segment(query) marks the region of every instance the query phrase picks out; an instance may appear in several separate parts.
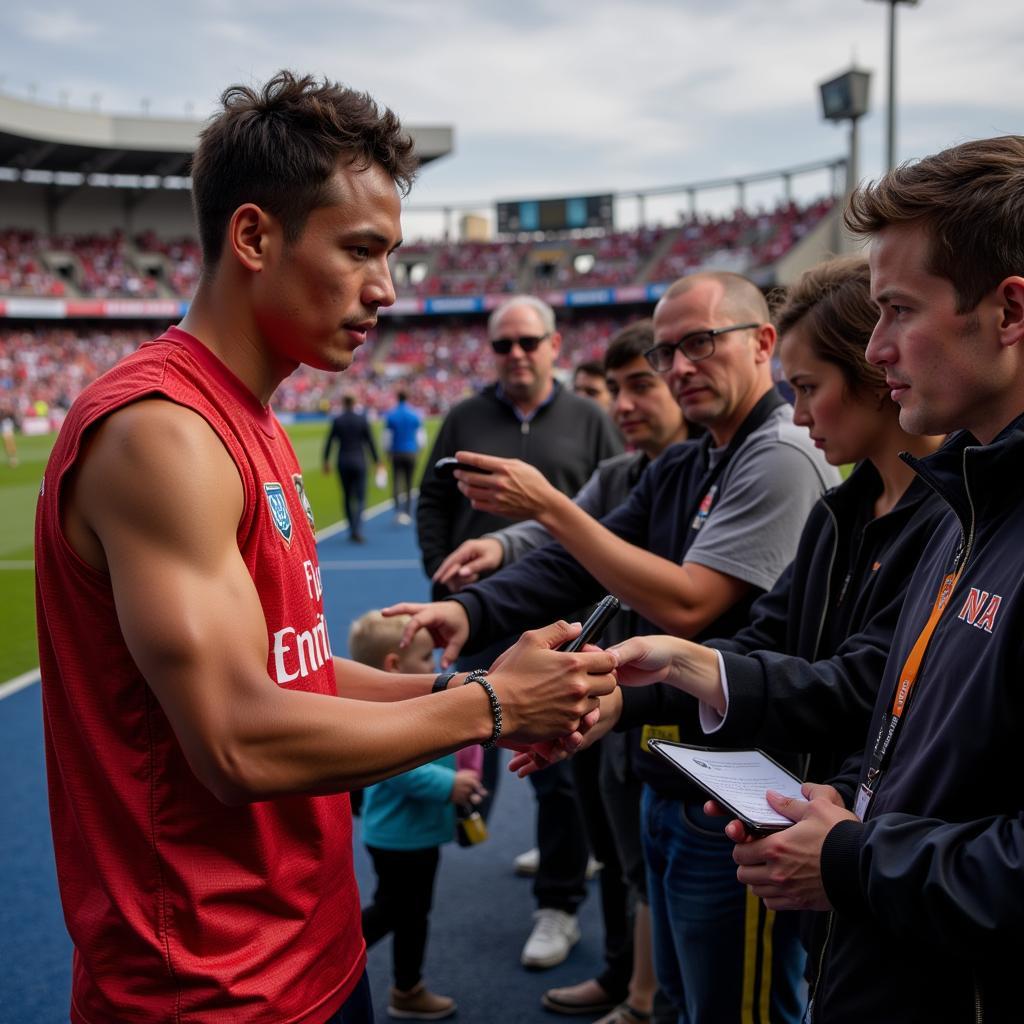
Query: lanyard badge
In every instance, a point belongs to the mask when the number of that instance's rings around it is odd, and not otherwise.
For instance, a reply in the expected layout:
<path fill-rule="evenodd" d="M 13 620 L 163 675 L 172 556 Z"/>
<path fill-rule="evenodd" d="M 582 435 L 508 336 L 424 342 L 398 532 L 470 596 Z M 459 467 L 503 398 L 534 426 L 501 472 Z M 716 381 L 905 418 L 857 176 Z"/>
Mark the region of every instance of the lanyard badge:
<path fill-rule="evenodd" d="M 888 724 L 883 723 L 878 734 L 865 781 L 859 788 L 853 810 L 859 819 L 864 820 L 868 808 L 890 759 L 895 739 L 903 720 L 903 716 L 917 681 L 923 659 L 929 644 L 963 571 L 963 561 L 960 566 L 944 577 L 935 600 L 930 616 L 914 644 L 902 668 L 894 697 Z"/>

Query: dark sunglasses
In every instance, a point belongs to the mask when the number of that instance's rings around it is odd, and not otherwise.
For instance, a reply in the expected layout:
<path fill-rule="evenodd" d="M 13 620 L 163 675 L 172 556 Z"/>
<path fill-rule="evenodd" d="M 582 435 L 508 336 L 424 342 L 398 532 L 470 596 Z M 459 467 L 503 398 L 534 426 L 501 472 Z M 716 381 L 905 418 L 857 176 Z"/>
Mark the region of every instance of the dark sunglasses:
<path fill-rule="evenodd" d="M 549 335 L 545 334 L 539 336 L 498 337 L 489 341 L 494 352 L 499 355 L 509 355 L 514 344 L 518 344 L 523 352 L 528 353 L 535 351 L 538 347 Z"/>
<path fill-rule="evenodd" d="M 720 335 L 736 331 L 759 328 L 759 323 L 746 323 L 690 332 L 674 343 L 661 343 L 643 353 L 652 368 L 661 374 L 671 369 L 676 351 L 681 351 L 690 362 L 698 362 L 712 356 L 715 350 L 715 339 Z"/>

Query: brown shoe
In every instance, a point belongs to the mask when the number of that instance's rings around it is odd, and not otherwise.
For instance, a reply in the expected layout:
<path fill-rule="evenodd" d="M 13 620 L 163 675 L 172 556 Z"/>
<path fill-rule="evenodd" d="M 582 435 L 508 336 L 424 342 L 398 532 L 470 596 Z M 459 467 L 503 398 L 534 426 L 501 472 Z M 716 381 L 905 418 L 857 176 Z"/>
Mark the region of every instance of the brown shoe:
<path fill-rule="evenodd" d="M 542 995 L 542 1004 L 547 1010 L 566 1015 L 593 1015 L 603 1013 L 615 1007 L 616 1001 L 596 979 L 590 979 L 572 986 L 550 989 Z"/>
<path fill-rule="evenodd" d="M 407 993 L 391 987 L 387 1012 L 390 1017 L 398 1019 L 429 1020 L 438 1020 L 450 1017 L 456 1012 L 456 1004 L 452 998 L 433 993 L 426 989 L 425 985 L 422 981 Z"/>

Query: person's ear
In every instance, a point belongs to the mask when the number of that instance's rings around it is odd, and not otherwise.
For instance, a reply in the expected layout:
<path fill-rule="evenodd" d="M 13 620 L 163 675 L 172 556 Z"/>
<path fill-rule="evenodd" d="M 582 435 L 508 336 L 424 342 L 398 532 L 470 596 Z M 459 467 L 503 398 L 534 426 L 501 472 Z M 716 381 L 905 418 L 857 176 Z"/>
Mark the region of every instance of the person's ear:
<path fill-rule="evenodd" d="M 777 333 L 775 327 L 770 323 L 763 323 L 756 331 L 754 335 L 756 344 L 755 355 L 755 361 L 760 364 L 771 360 L 777 341 Z"/>
<path fill-rule="evenodd" d="M 1002 310 L 1000 326 L 1000 344 L 1007 347 L 1021 344 L 1024 340 L 1024 277 L 1014 276 L 1003 280 L 996 291 Z"/>
<path fill-rule="evenodd" d="M 383 670 L 391 673 L 398 672 L 400 664 L 399 655 L 395 652 L 390 652 L 384 656 Z"/>
<path fill-rule="evenodd" d="M 229 220 L 227 241 L 230 250 L 241 265 L 250 272 L 259 272 L 265 265 L 268 257 L 275 246 L 279 244 L 280 228 L 275 218 L 255 204 L 246 203 L 236 209 Z"/>

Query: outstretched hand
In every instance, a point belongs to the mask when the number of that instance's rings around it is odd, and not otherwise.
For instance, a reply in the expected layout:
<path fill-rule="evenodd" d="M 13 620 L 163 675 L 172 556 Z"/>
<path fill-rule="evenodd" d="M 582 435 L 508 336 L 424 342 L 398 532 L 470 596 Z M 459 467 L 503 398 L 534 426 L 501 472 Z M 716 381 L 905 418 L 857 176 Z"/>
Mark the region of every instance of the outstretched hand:
<path fill-rule="evenodd" d="M 474 509 L 514 520 L 536 519 L 565 496 L 547 481 L 538 469 L 520 460 L 501 458 L 468 451 L 458 451 L 456 457 L 460 463 L 478 467 L 488 473 L 475 473 L 457 470 L 455 474 L 460 491 L 468 498 Z"/>
<path fill-rule="evenodd" d="M 456 592 L 475 582 L 481 577 L 501 567 L 504 559 L 504 552 L 500 542 L 491 538 L 475 538 L 463 542 L 444 559 L 432 577 L 433 582 L 447 587 L 449 591 Z"/>
<path fill-rule="evenodd" d="M 399 644 L 399 648 L 405 648 L 420 629 L 427 629 L 436 648 L 443 648 L 441 660 L 442 667 L 446 668 L 454 662 L 469 636 L 469 619 L 463 607 L 457 601 L 442 601 L 430 603 L 403 602 L 381 609 L 384 617 L 407 615 L 411 617 L 404 629 Z"/>

